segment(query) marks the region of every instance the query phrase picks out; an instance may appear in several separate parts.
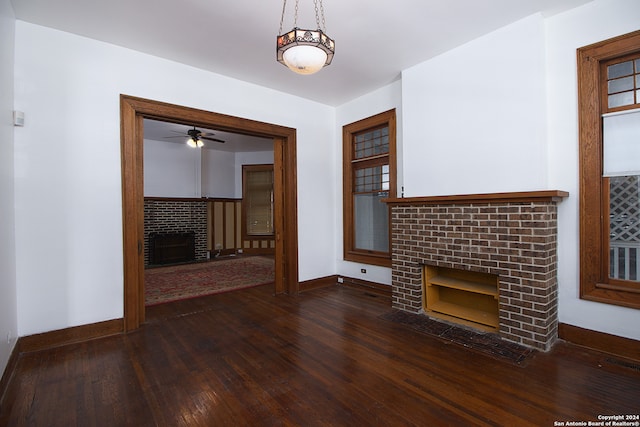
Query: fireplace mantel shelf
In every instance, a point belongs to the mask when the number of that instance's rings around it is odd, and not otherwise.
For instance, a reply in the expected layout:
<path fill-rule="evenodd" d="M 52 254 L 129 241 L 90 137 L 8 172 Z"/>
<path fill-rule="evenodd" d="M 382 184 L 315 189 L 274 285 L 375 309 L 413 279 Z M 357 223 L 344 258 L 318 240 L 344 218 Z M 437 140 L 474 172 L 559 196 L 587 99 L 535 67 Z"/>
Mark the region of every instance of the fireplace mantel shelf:
<path fill-rule="evenodd" d="M 419 205 L 424 204 L 428 205 L 439 204 L 475 203 L 522 202 L 537 202 L 546 201 L 559 202 L 569 196 L 569 192 L 557 190 L 545 190 L 543 191 L 513 192 L 474 194 L 438 196 L 397 198 L 391 198 L 383 199 L 384 202 L 390 205 Z"/>

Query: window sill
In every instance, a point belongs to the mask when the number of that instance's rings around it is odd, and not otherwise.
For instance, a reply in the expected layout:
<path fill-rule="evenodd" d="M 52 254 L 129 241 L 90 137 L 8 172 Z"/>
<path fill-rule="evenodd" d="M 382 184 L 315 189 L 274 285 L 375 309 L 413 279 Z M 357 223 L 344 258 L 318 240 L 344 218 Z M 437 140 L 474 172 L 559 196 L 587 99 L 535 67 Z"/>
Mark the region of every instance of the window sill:
<path fill-rule="evenodd" d="M 640 293 L 635 290 L 621 290 L 619 286 L 613 286 L 606 284 L 595 284 L 594 288 L 581 293 L 581 299 L 597 302 L 637 309 L 640 309 Z"/>
<path fill-rule="evenodd" d="M 391 268 L 392 264 L 390 255 L 377 255 L 365 253 L 357 252 L 349 252 L 344 254 L 344 260 L 347 261 L 379 266 Z"/>

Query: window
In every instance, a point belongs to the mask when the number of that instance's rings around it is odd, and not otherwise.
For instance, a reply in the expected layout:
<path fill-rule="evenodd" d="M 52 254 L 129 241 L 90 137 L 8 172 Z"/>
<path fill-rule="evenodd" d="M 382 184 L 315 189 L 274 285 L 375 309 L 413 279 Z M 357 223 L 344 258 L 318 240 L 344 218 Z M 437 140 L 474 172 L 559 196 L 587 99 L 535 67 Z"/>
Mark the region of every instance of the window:
<path fill-rule="evenodd" d="M 580 184 L 580 296 L 585 299 L 631 307 L 640 308 L 640 140 L 640 43 L 640 30 L 623 36 L 578 49 Z"/>
<path fill-rule="evenodd" d="M 390 233 L 389 208 L 382 200 L 396 195 L 395 186 L 395 110 L 391 110 L 343 127 L 344 231 L 344 260 L 391 267 L 390 246 Z"/>
<path fill-rule="evenodd" d="M 607 109 L 612 109 L 633 107 L 637 108 L 640 103 L 640 55 L 636 54 L 624 59 L 615 59 L 604 63 L 604 72 L 603 76 L 606 80 L 607 98 Z"/>
<path fill-rule="evenodd" d="M 243 218 L 243 231 L 246 239 L 251 236 L 271 236 L 274 234 L 273 211 L 273 165 L 243 165 L 243 188 L 242 209 L 244 213 Z"/>

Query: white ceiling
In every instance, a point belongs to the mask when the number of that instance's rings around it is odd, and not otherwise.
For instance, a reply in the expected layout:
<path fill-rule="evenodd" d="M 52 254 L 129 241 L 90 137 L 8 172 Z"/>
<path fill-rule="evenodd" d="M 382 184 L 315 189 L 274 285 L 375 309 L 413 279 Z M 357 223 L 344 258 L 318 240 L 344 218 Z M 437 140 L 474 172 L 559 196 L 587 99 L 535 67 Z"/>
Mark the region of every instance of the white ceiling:
<path fill-rule="evenodd" d="M 384 2 L 376 0 L 324 0 L 327 34 L 336 40 L 336 53 L 332 64 L 315 75 L 305 76 L 294 74 L 275 60 L 275 40 L 279 28 L 283 5 L 282 0 L 11 0 L 17 19 L 115 44 L 295 95 L 329 105 L 336 106 L 390 83 L 399 77 L 401 71 L 503 26 L 540 11 L 548 16 L 591 1 L 587 0 L 397 0 Z M 312 0 L 300 0 L 298 27 L 316 29 Z M 296 0 L 288 0 L 283 32 L 293 28 L 293 7 Z"/>
<path fill-rule="evenodd" d="M 221 143 L 213 141 L 203 140 L 204 148 L 230 152 L 248 152 L 273 151 L 273 139 L 224 132 L 201 127 L 196 128 L 202 132 L 208 134 L 207 136 L 225 141 Z M 145 140 L 158 141 L 175 142 L 173 143 L 185 144 L 188 138 L 187 130 L 193 129 L 193 125 L 170 123 L 148 119 L 144 119 L 144 136 Z"/>

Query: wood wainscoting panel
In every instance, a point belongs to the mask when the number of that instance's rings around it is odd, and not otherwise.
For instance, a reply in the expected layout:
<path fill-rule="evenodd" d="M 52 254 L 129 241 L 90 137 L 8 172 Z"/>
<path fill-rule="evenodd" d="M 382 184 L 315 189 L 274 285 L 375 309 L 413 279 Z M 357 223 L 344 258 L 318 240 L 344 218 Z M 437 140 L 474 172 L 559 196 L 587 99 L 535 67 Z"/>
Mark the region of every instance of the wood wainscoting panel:
<path fill-rule="evenodd" d="M 210 250 L 212 251 L 212 255 L 218 251 L 224 249 L 224 245 L 223 232 L 224 228 L 223 213 L 223 202 L 209 202 L 208 204 L 210 212 L 209 224 L 210 228 L 210 237 L 211 243 Z"/>
<path fill-rule="evenodd" d="M 239 246 L 236 240 L 236 230 L 240 228 L 240 224 L 239 217 L 236 217 L 236 203 L 238 204 L 242 203 L 240 201 L 236 201 L 233 203 L 225 203 L 225 216 L 224 214 L 225 222 L 224 226 L 225 230 L 225 239 L 224 249 L 228 251 L 231 250 L 236 251 Z"/>
<path fill-rule="evenodd" d="M 209 199 L 208 203 L 210 215 L 209 218 L 210 239 L 211 243 L 210 248 L 211 256 L 236 254 L 241 247 L 241 243 L 238 237 L 240 230 L 240 218 L 238 209 L 241 204 L 241 199 L 218 199 Z"/>

